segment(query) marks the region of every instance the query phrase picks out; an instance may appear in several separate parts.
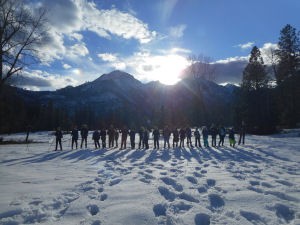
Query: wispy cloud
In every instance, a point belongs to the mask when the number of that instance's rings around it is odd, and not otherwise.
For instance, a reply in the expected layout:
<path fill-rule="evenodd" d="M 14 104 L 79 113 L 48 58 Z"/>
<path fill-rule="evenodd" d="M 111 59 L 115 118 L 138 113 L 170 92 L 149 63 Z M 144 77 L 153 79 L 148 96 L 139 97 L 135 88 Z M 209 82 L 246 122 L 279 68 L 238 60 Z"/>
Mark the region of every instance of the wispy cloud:
<path fill-rule="evenodd" d="M 97 55 L 102 61 L 109 62 L 115 62 L 117 60 L 117 56 L 116 54 L 108 53 L 100 53 L 102 54 L 97 54 Z"/>
<path fill-rule="evenodd" d="M 239 44 L 234 47 L 238 47 L 242 49 L 243 50 L 248 49 L 254 46 L 255 43 L 253 42 L 246 42 L 248 43 L 240 44 Z"/>
<path fill-rule="evenodd" d="M 184 32 L 187 26 L 184 24 L 180 24 L 180 25 L 172 27 L 169 28 L 169 36 L 173 38 L 181 38 L 184 34 Z"/>

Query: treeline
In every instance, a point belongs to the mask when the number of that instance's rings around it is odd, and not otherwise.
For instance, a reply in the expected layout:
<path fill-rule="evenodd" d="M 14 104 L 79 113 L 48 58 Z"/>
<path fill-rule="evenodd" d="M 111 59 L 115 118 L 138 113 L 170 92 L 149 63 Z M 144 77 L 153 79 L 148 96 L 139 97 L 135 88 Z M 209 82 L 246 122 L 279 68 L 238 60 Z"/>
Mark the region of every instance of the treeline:
<path fill-rule="evenodd" d="M 244 120 L 248 126 L 250 132 L 257 133 L 270 133 L 281 127 L 292 128 L 300 126 L 300 51 L 300 43 L 299 39 L 300 33 L 288 23 L 281 31 L 277 49 L 272 52 L 272 61 L 273 77 L 268 73 L 262 56 L 260 50 L 254 45 L 250 55 L 249 62 L 243 72 L 243 78 L 240 89 L 237 94 L 237 99 L 235 109 L 236 121 Z"/>

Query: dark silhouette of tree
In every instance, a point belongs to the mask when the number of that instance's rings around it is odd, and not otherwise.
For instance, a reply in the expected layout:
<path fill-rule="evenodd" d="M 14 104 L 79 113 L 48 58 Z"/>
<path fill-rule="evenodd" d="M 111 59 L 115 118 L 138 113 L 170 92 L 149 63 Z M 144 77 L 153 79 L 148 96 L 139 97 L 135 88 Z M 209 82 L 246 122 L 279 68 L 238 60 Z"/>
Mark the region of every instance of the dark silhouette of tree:
<path fill-rule="evenodd" d="M 278 44 L 279 49 L 275 51 L 277 56 L 279 60 L 277 68 L 276 76 L 277 84 L 279 84 L 284 81 L 288 77 L 296 75 L 296 71 L 300 69 L 300 49 L 299 32 L 297 35 L 296 29 L 290 25 L 288 23 L 280 32 L 280 36 Z"/>
<path fill-rule="evenodd" d="M 0 0 L 0 43 L 1 41 L 0 50 L 0 87 L 12 76 L 19 73 L 24 67 L 38 60 L 36 54 L 38 47 L 38 45 L 46 34 L 45 29 L 45 9 L 35 15 L 29 8 L 24 6 L 24 1 L 20 0 Z"/>
<path fill-rule="evenodd" d="M 254 46 L 251 52 L 250 59 L 249 57 L 249 62 L 243 71 L 242 88 L 249 90 L 258 90 L 262 88 L 267 87 L 269 79 L 266 72 L 264 62 L 259 49 L 255 46 Z"/>

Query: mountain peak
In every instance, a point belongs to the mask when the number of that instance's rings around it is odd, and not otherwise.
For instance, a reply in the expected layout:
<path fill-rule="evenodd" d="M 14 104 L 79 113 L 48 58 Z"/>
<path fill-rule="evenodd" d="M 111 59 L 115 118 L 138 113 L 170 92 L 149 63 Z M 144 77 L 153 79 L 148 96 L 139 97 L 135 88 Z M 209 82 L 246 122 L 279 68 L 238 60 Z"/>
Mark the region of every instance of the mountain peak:
<path fill-rule="evenodd" d="M 97 79 L 101 80 L 105 80 L 122 79 L 133 79 L 135 78 L 131 75 L 125 72 L 118 70 L 114 70 L 116 71 L 113 71 L 107 74 L 104 74 Z"/>

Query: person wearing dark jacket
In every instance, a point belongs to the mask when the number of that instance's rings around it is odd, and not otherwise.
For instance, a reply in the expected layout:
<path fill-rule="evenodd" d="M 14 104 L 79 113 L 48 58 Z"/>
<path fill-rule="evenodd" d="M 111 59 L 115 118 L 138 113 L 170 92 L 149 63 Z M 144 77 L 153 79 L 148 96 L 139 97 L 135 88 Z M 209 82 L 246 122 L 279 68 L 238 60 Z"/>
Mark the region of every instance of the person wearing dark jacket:
<path fill-rule="evenodd" d="M 124 127 L 121 132 L 121 146 L 120 150 L 125 149 L 126 149 L 126 145 L 128 133 L 128 129 L 125 127 Z"/>
<path fill-rule="evenodd" d="M 119 132 L 120 132 L 119 129 L 115 129 L 114 132 L 114 138 L 116 146 L 117 148 L 118 146 Z"/>
<path fill-rule="evenodd" d="M 143 136 L 144 134 L 144 129 L 145 128 L 141 127 L 138 132 L 139 134 L 139 150 L 141 147 L 144 148 Z"/>
<path fill-rule="evenodd" d="M 81 138 L 81 148 L 83 147 L 83 143 L 85 142 L 85 146 L 87 149 L 87 144 L 88 130 L 87 125 L 83 125 L 81 131 L 80 130 Z"/>
<path fill-rule="evenodd" d="M 135 149 L 135 137 L 136 133 L 134 129 L 131 129 L 129 133 L 131 146 L 131 149 Z"/>
<path fill-rule="evenodd" d="M 164 144 L 164 148 L 166 148 L 166 144 L 168 144 L 168 148 L 170 148 L 170 144 L 169 141 L 171 132 L 168 126 L 166 126 L 163 131 Z"/>
<path fill-rule="evenodd" d="M 112 125 L 111 124 L 110 128 L 109 128 L 107 133 L 108 133 L 109 144 L 109 148 L 114 147 L 114 139 L 115 131 Z"/>
<path fill-rule="evenodd" d="M 102 144 L 102 148 L 106 148 L 106 135 L 107 133 L 105 129 L 101 129 L 100 133 Z"/>
<path fill-rule="evenodd" d="M 208 137 L 209 133 L 207 128 L 205 125 L 202 131 L 202 135 L 204 144 L 204 147 L 209 147 L 208 141 Z"/>
<path fill-rule="evenodd" d="M 71 133 L 72 139 L 72 146 L 71 144 L 73 150 L 74 143 L 75 145 L 77 150 L 78 144 L 78 139 L 79 133 L 77 127 L 78 126 L 74 126 L 74 127 Z"/>
<path fill-rule="evenodd" d="M 56 146 L 55 151 L 57 151 L 58 143 L 60 147 L 61 152 L 62 150 L 62 145 L 61 140 L 63 136 L 62 132 L 59 126 L 56 130 L 55 134 L 56 140 Z"/>
<path fill-rule="evenodd" d="M 185 135 L 185 131 L 182 127 L 179 132 L 180 142 L 180 148 L 183 147 L 184 149 L 184 141 L 185 137 L 186 133 Z"/>
<path fill-rule="evenodd" d="M 240 145 L 242 142 L 243 146 L 245 144 L 245 140 L 246 126 L 244 121 L 242 121 L 242 123 L 240 127 L 239 134 L 240 134 L 239 139 L 238 145 Z"/>
<path fill-rule="evenodd" d="M 223 147 L 224 143 L 224 139 L 226 135 L 226 132 L 225 127 L 221 126 L 219 129 L 219 140 L 220 138 L 218 145 L 218 146 L 222 145 Z"/>
<path fill-rule="evenodd" d="M 236 141 L 235 140 L 235 135 L 234 128 L 231 128 L 229 131 L 229 137 L 228 135 L 229 138 L 230 146 L 234 148 L 235 146 Z"/>
<path fill-rule="evenodd" d="M 177 128 L 176 127 L 173 131 L 173 148 L 177 147 L 176 148 L 178 147 L 179 137 L 179 133 Z"/>
<path fill-rule="evenodd" d="M 95 146 L 96 150 L 98 148 L 100 148 L 100 143 L 99 142 L 100 136 L 100 132 L 97 130 L 96 129 L 93 133 L 92 138 L 94 141 Z"/>
<path fill-rule="evenodd" d="M 193 147 L 192 145 L 191 136 L 192 138 L 192 133 L 191 128 L 187 127 L 186 130 L 187 144 L 188 147 Z"/>
<path fill-rule="evenodd" d="M 198 147 L 198 145 L 201 149 L 202 145 L 201 147 L 200 137 L 200 133 L 198 128 L 196 128 L 195 132 L 194 130 L 195 142 L 195 146 Z"/>
<path fill-rule="evenodd" d="M 154 145 L 154 149 L 159 149 L 159 141 L 160 133 L 158 128 L 155 128 L 153 131 Z"/>
<path fill-rule="evenodd" d="M 149 143 L 148 145 L 149 136 L 149 132 L 147 128 L 144 129 L 143 138 L 143 147 L 144 145 L 145 149 L 149 149 Z"/>
<path fill-rule="evenodd" d="M 212 141 L 211 143 L 212 147 L 216 147 L 216 142 L 217 132 L 218 134 L 217 129 L 213 123 L 210 129 L 210 130 Z"/>

